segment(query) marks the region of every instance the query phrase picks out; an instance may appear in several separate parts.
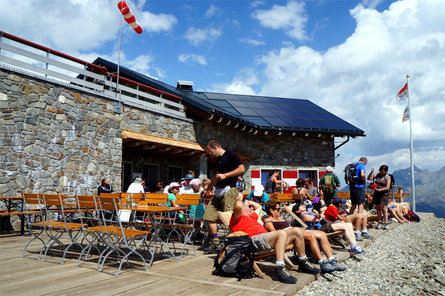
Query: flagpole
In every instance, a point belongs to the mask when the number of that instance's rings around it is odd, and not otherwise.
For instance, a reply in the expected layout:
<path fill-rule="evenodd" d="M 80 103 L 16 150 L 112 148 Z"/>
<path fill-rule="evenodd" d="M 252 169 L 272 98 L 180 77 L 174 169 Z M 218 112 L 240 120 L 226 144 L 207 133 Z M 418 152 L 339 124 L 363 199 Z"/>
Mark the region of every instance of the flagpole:
<path fill-rule="evenodd" d="M 120 56 L 121 44 L 122 26 L 122 17 L 120 14 L 120 29 L 119 33 L 118 52 L 118 58 L 117 69 L 116 88 L 116 96 L 118 96 L 119 104 L 119 111 L 121 108 L 121 93 L 119 88 L 118 87 L 119 83 L 120 67 Z"/>
<path fill-rule="evenodd" d="M 409 116 L 410 136 L 410 162 L 411 182 L 411 194 L 413 211 L 416 212 L 416 205 L 415 186 L 414 163 L 413 158 L 413 148 L 412 127 L 412 117 L 413 111 L 412 113 L 411 107 L 409 91 L 409 86 L 407 90 L 408 94 L 408 104 Z M 407 80 L 407 84 L 409 80 L 409 75 L 406 75 Z"/>

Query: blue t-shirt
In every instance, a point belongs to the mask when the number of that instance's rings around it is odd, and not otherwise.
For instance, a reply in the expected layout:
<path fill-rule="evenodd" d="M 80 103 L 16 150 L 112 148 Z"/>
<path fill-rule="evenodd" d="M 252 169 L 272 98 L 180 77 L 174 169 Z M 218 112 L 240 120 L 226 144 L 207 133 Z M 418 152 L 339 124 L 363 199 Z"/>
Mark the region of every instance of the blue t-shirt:
<path fill-rule="evenodd" d="M 262 197 L 259 199 L 260 203 L 263 203 L 263 210 L 265 210 L 265 204 L 270 198 L 270 196 L 265 192 L 264 192 Z M 253 194 L 254 190 L 252 190 L 246 198 L 251 200 L 254 196 Z M 258 198 L 257 196 L 256 198 Z"/>
<path fill-rule="evenodd" d="M 365 167 L 364 163 L 355 162 L 354 164 L 359 164 L 356 167 L 356 176 L 358 177 L 359 183 L 354 185 L 354 187 L 356 187 L 363 188 L 364 186 L 361 175 L 361 171 L 364 171 L 365 173 Z"/>

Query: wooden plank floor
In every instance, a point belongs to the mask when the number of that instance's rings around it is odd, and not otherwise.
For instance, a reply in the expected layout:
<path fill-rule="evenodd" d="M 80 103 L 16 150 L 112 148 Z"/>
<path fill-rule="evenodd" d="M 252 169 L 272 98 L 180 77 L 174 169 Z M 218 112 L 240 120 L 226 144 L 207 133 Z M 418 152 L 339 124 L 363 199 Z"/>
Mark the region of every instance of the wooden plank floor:
<path fill-rule="evenodd" d="M 162 259 L 156 258 L 151 269 L 147 272 L 132 267 L 123 269 L 119 278 L 112 275 L 94 270 L 96 265 L 94 261 L 86 262 L 76 267 L 77 258 L 71 257 L 66 260 L 64 264 L 40 261 L 29 258 L 21 258 L 23 247 L 30 238 L 14 234 L 10 235 L 0 234 L 0 295 L 122 295 L 126 294 L 141 295 L 210 295 L 246 295 L 247 293 L 255 295 L 293 295 L 305 285 L 316 278 L 312 275 L 304 274 L 292 271 L 290 272 L 299 279 L 296 285 L 283 284 L 273 279 L 274 262 L 261 261 L 259 265 L 266 274 L 264 278 L 244 279 L 238 282 L 236 278 L 227 278 L 212 275 L 214 255 L 208 255 L 198 251 L 198 256 L 188 255 L 179 264 L 170 258 Z M 342 261 L 348 258 L 350 254 L 342 250 L 336 250 L 336 256 Z M 60 261 L 60 256 L 51 255 L 48 259 L 54 261 Z M 41 246 L 35 244 L 31 251 L 37 252 Z M 395 227 L 397 223 L 392 223 L 391 228 Z M 114 271 L 110 266 L 107 270 Z M 365 245 L 370 242 L 365 240 Z M 378 234 L 372 231 L 373 235 Z"/>

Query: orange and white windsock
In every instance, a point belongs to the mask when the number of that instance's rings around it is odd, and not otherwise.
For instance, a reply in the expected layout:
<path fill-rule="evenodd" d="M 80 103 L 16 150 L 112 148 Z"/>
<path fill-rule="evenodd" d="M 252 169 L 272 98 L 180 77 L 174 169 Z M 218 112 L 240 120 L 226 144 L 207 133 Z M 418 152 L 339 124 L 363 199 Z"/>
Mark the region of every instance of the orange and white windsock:
<path fill-rule="evenodd" d="M 122 14 L 125 20 L 133 29 L 136 33 L 141 34 L 143 31 L 142 27 L 139 24 L 136 20 L 133 14 L 127 5 L 125 1 L 121 1 L 118 3 L 118 7 Z"/>

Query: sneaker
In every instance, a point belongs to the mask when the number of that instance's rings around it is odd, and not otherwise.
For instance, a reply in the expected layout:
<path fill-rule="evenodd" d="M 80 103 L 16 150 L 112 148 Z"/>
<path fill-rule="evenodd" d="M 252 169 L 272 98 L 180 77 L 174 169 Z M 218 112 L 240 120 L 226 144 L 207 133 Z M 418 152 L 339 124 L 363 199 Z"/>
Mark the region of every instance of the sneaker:
<path fill-rule="evenodd" d="M 298 271 L 301 272 L 312 274 L 317 274 L 321 272 L 320 269 L 316 268 L 309 264 L 308 260 L 299 260 L 299 267 Z"/>
<path fill-rule="evenodd" d="M 358 246 L 354 248 L 351 248 L 350 253 L 350 255 L 364 255 L 366 254 L 365 250 L 363 250 L 359 247 L 361 246 Z"/>
<path fill-rule="evenodd" d="M 339 265 L 337 260 L 336 258 L 330 261 L 329 262 L 330 265 L 335 268 L 336 271 L 345 271 L 347 268 L 343 266 Z"/>
<path fill-rule="evenodd" d="M 388 224 L 385 224 L 382 229 L 384 230 L 388 230 Z"/>
<path fill-rule="evenodd" d="M 336 270 L 336 268 L 330 264 L 331 263 L 326 260 L 323 260 L 322 264 L 321 262 L 320 265 L 321 271 L 330 273 Z"/>
<path fill-rule="evenodd" d="M 356 240 L 359 241 L 363 241 L 363 240 L 362 236 L 358 233 L 356 233 L 355 236 L 356 236 Z"/>
<path fill-rule="evenodd" d="M 373 239 L 374 237 L 368 233 L 366 232 L 362 232 L 361 235 L 363 238 L 368 239 Z"/>
<path fill-rule="evenodd" d="M 377 229 L 381 229 L 382 227 L 382 223 L 378 223 L 378 225 L 374 228 Z"/>
<path fill-rule="evenodd" d="M 275 269 L 275 275 L 280 282 L 291 284 L 295 284 L 297 281 L 297 279 L 288 273 L 285 267 L 286 266 L 276 266 Z"/>

